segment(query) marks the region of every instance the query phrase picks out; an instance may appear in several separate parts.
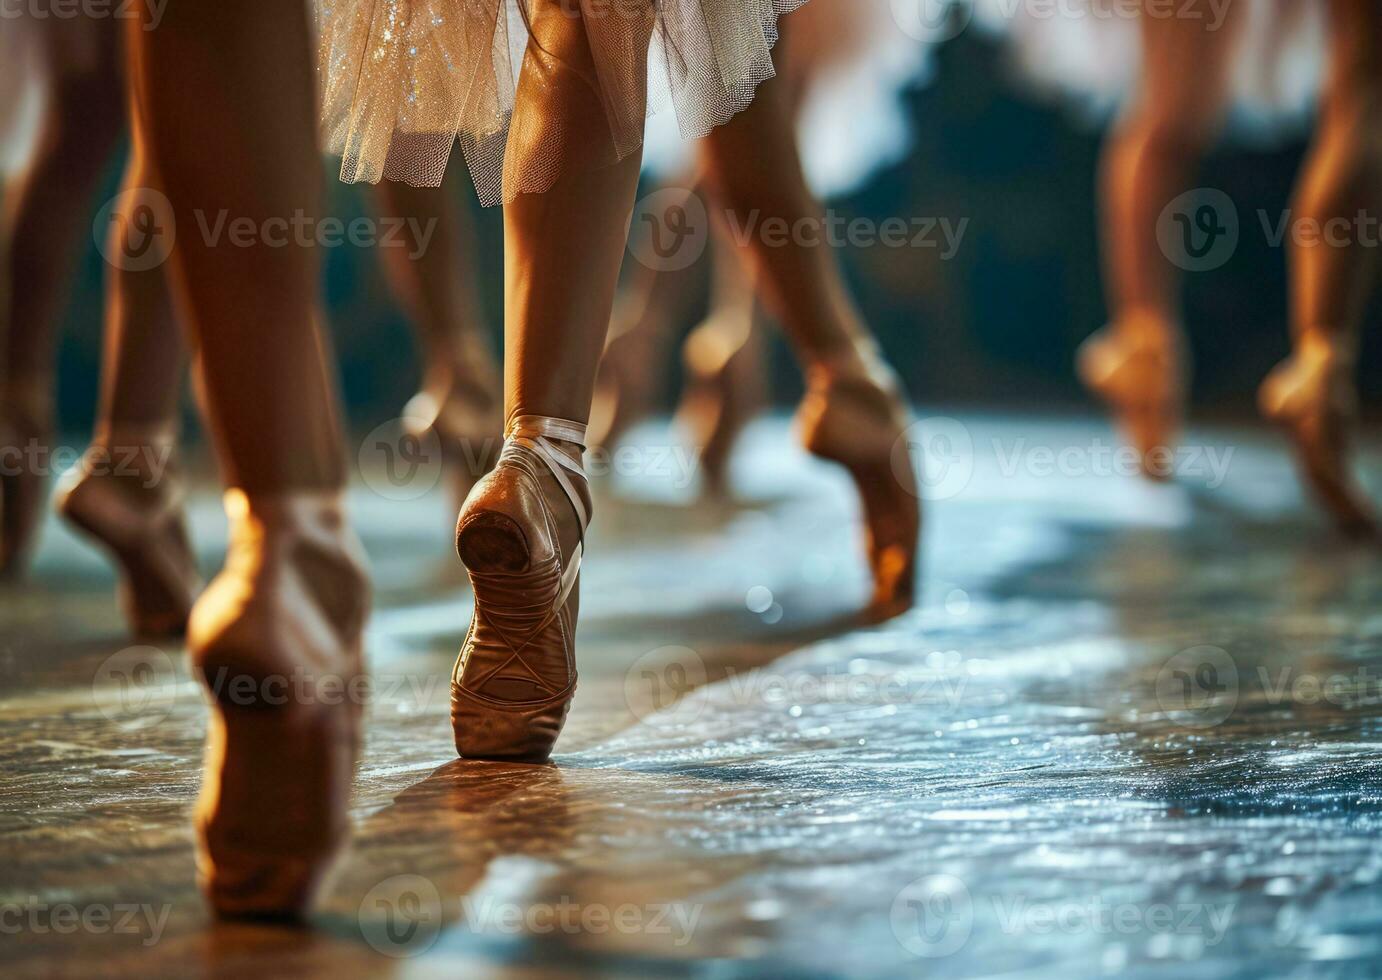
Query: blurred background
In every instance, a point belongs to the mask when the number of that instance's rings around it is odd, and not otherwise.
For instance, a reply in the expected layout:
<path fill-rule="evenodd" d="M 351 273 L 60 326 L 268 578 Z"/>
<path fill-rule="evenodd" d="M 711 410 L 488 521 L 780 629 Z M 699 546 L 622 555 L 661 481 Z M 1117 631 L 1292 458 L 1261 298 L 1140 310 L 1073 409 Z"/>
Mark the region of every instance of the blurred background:
<path fill-rule="evenodd" d="M 844 219 L 924 216 L 968 223 L 954 256 L 944 248 L 841 248 L 841 257 L 862 307 L 915 400 L 921 403 L 1062 411 L 1094 406 L 1075 380 L 1072 365 L 1077 344 L 1104 322 L 1094 191 L 1098 150 L 1111 115 L 1084 111 L 1071 100 L 1047 94 L 1014 69 L 1001 40 L 972 28 L 933 49 L 926 66 L 901 93 L 904 114 L 913 130 L 904 156 L 879 168 L 856 190 L 825 203 Z M 1287 354 L 1285 249 L 1269 244 L 1257 214 L 1282 215 L 1309 136 L 1309 119 L 1250 140 L 1224 139 L 1206 161 L 1199 185 L 1223 189 L 1237 205 L 1244 233 L 1228 264 L 1211 272 L 1187 274 L 1185 314 L 1194 360 L 1194 410 L 1205 417 L 1253 415 L 1255 389 L 1269 369 Z M 327 250 L 326 294 L 351 426 L 367 428 L 397 414 L 418 385 L 419 363 L 414 337 L 387 290 L 375 251 L 345 245 Z M 77 435 L 89 430 L 96 397 L 104 262 L 90 241 L 67 310 L 59 361 L 60 431 Z M 488 331 L 498 337 L 501 297 L 501 212 L 479 208 L 465 180 L 452 182 L 474 219 L 477 238 L 474 271 L 484 301 Z M 336 181 L 334 165 L 323 163 L 329 189 L 328 213 L 348 219 L 370 213 L 364 192 Z M 1364 402 L 1376 409 L 1382 368 L 1382 334 L 1367 329 L 1360 380 Z M 785 406 L 795 399 L 800 382 L 781 343 L 773 340 L 772 395 Z M 119 163 L 114 160 L 92 212 L 118 189 Z M 667 358 L 666 406 L 675 404 L 678 358 Z M 704 310 L 691 309 L 682 327 L 689 329 Z M 705 258 L 689 274 L 708 276 Z"/>

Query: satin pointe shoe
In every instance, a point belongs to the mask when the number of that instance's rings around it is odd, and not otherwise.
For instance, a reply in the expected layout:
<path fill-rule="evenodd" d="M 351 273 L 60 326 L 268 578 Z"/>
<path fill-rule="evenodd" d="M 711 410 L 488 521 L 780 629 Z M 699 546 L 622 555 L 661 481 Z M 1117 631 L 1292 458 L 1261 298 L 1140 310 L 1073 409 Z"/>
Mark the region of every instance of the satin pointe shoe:
<path fill-rule="evenodd" d="M 11 579 L 22 577 L 30 560 L 41 519 L 48 481 L 42 467 L 43 460 L 33 451 L 46 449 L 50 433 L 47 405 L 51 383 L 46 381 L 12 388 L 0 394 L 0 471 L 0 578 Z"/>
<path fill-rule="evenodd" d="M 762 408 L 766 400 L 763 372 L 761 331 L 755 325 L 752 309 L 719 312 L 691 332 L 684 346 L 685 390 L 677 415 L 697 452 L 706 494 L 723 497 L 728 491 L 729 463 L 735 443 L 745 427 Z"/>
<path fill-rule="evenodd" d="M 1164 463 L 1156 460 L 1166 455 L 1174 443 L 1183 418 L 1185 394 L 1185 362 L 1178 330 L 1147 314 L 1132 314 L 1129 319 L 1145 324 L 1146 329 L 1109 328 L 1096 333 L 1082 344 L 1077 355 L 1077 372 L 1084 385 L 1106 403 L 1127 443 L 1137 451 L 1142 475 L 1153 480 L 1169 479 L 1169 455 Z"/>
<path fill-rule="evenodd" d="M 1259 407 L 1264 416 L 1284 428 L 1292 440 L 1302 476 L 1339 528 L 1351 537 L 1378 538 L 1379 531 L 1375 512 L 1349 469 L 1351 445 L 1359 414 L 1354 378 L 1355 362 L 1339 352 L 1337 345 L 1311 339 L 1301 342 L 1293 356 L 1273 370 L 1259 390 Z"/>
<path fill-rule="evenodd" d="M 60 481 L 54 507 L 60 516 L 110 554 L 119 571 L 121 603 L 133 635 L 150 638 L 180 636 L 185 632 L 192 605 L 202 586 L 186 526 L 183 483 L 172 463 L 176 432 L 166 429 L 112 431 L 99 436 L 80 461 Z"/>
<path fill-rule="evenodd" d="M 896 377 L 874 354 L 811 365 L 807 373 L 807 392 L 797 412 L 796 422 L 804 447 L 814 455 L 843 465 L 850 472 L 861 501 L 866 532 L 866 553 L 873 580 L 873 594 L 866 614 L 872 619 L 886 619 L 906 611 L 914 604 L 921 525 L 920 494 L 912 468 L 893 466 L 893 454 L 911 421 Z"/>
<path fill-rule="evenodd" d="M 225 567 L 193 606 L 187 645 L 194 671 L 208 693 L 210 710 L 203 783 L 196 813 L 198 881 L 217 914 L 230 917 L 299 919 L 310 907 L 348 836 L 351 783 L 360 745 L 362 634 L 367 613 L 368 587 L 362 550 L 345 520 L 338 493 L 302 493 L 251 496 L 234 489 L 225 495 L 231 533 Z"/>
<path fill-rule="evenodd" d="M 462 509 L 457 524 L 457 550 L 470 575 L 476 609 L 452 676 L 452 720 L 457 751 L 463 758 L 541 761 L 548 758 L 563 726 L 576 688 L 574 636 L 578 607 L 578 584 L 584 537 L 592 511 L 582 462 L 586 426 L 566 420 L 523 414 L 511 419 L 498 465 L 474 488 Z"/>

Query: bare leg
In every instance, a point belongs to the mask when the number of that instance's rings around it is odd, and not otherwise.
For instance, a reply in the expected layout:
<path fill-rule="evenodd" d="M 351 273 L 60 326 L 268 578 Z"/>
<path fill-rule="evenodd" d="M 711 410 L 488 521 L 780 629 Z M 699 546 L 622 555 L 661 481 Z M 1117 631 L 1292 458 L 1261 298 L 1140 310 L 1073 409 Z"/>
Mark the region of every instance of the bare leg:
<path fill-rule="evenodd" d="M 53 357 L 56 330 L 79 245 L 86 240 L 91 196 L 123 128 L 116 39 L 112 30 L 94 65 L 78 71 L 62 60 L 68 50 L 63 34 L 84 25 L 51 21 L 44 28 L 50 36 L 49 59 L 55 81 L 50 94 L 52 101 L 35 160 L 6 192 L 4 226 L 6 266 L 0 274 L 0 344 L 0 443 L 19 452 L 17 459 L 27 461 L 26 446 L 47 442 L 52 421 Z M 6 466 L 0 481 L 0 574 L 21 574 L 38 524 L 47 480 L 32 465 Z"/>
<path fill-rule="evenodd" d="M 384 267 L 392 287 L 416 328 L 423 353 L 425 373 L 421 390 L 404 411 L 404 417 L 435 433 L 457 478 L 458 503 L 497 457 L 503 424 L 500 372 L 492 347 L 483 330 L 483 313 L 473 287 L 472 230 L 450 187 L 418 189 L 399 182 L 384 181 L 375 187 L 378 214 L 405 220 L 402 247 L 382 249 Z"/>
<path fill-rule="evenodd" d="M 128 30 L 136 105 L 135 152 L 146 154 L 178 221 L 169 277 L 199 358 L 205 407 L 226 483 L 232 539 L 225 569 L 196 603 L 189 626 L 189 655 L 213 702 L 203 792 L 197 811 L 200 877 L 217 911 L 229 914 L 297 914 L 307 907 L 349 828 L 347 805 L 358 744 L 358 687 L 366 590 L 358 547 L 344 522 L 339 500 L 344 470 L 331 383 L 318 330 L 317 255 L 304 243 L 273 247 L 286 222 L 317 219 L 320 200 L 310 33 L 304 6 L 275 0 L 249 0 L 236 4 L 191 0 L 169 5 L 158 27 L 134 20 Z M 267 231 L 246 248 L 202 233 L 219 213 Z M 323 696 L 329 680 L 337 695 Z"/>
<path fill-rule="evenodd" d="M 575 686 L 574 634 L 583 533 L 590 513 L 590 495 L 580 462 L 595 378 L 607 330 L 639 172 L 640 152 L 613 163 L 605 113 L 585 20 L 558 0 L 543 0 L 530 6 L 532 37 L 523 66 L 505 165 L 522 169 L 542 147 L 561 146 L 563 175 L 546 193 L 521 195 L 505 208 L 506 248 L 505 392 L 508 440 L 498 466 L 473 489 L 458 519 L 457 546 L 476 594 L 476 612 L 452 680 L 452 719 L 457 748 L 463 756 L 538 759 L 549 755 L 564 721 Z M 626 39 L 645 58 L 653 24 L 651 4 L 639 36 Z M 633 81 L 647 77 L 641 56 L 626 65 Z"/>
<path fill-rule="evenodd" d="M 1293 357 L 1274 372 L 1261 392 L 1264 412 L 1286 425 L 1295 441 L 1304 477 L 1341 527 L 1356 533 L 1376 534 L 1374 512 L 1348 470 L 1350 442 L 1357 417 L 1355 374 L 1361 322 L 1376 276 L 1377 229 L 1360 228 L 1355 222 L 1358 215 L 1376 215 L 1382 203 L 1382 136 L 1382 10 L 1368 0 L 1330 0 L 1330 67 L 1317 137 L 1302 174 L 1293 205 L 1295 223 L 1313 222 L 1326 231 L 1323 241 L 1312 244 L 1292 241 L 1291 314 L 1295 350 Z"/>
<path fill-rule="evenodd" d="M 683 270 L 662 270 L 635 265 L 616 301 L 607 343 L 599 370 L 588 433 L 591 446 L 612 447 L 630 427 L 653 412 L 663 374 L 660 369 L 672 338 L 675 318 L 683 314 L 692 301 L 700 278 L 698 266 L 694 264 Z M 701 180 L 693 173 L 671 183 L 692 193 Z"/>
<path fill-rule="evenodd" d="M 1234 45 L 1244 19 L 1236 6 L 1219 30 L 1210 30 L 1206 21 L 1145 15 L 1140 20 L 1143 62 L 1140 93 L 1104 147 L 1101 178 L 1106 284 L 1112 315 L 1111 326 L 1082 347 L 1079 366 L 1084 382 L 1110 403 L 1129 442 L 1139 451 L 1147 476 L 1163 476 L 1149 467 L 1148 453 L 1171 442 L 1183 413 L 1186 368 L 1180 309 L 1181 270 L 1163 253 L 1158 240 L 1158 222 L 1167 205 L 1190 187 L 1201 160 L 1216 132 L 1223 112 Z"/>
<path fill-rule="evenodd" d="M 913 603 L 920 522 L 917 488 L 910 466 L 892 466 L 895 447 L 907 451 L 903 436 L 909 420 L 895 377 L 885 364 L 845 284 L 836 257 L 826 241 L 798 239 L 786 246 L 756 233 L 745 244 L 765 306 L 781 323 L 807 373 L 808 391 L 798 418 L 808 450 L 848 467 L 862 500 L 867 531 L 867 550 L 875 584 L 871 612 L 882 617 L 902 611 Z M 816 229 L 824 228 L 823 214 L 807 188 L 797 150 L 792 109 L 794 94 L 786 80 L 778 79 L 762 84 L 753 105 L 705 139 L 705 158 L 713 186 L 739 229 L 749 228 L 750 214 L 756 212 L 760 224 L 776 219 L 795 229 L 814 219 Z"/>
<path fill-rule="evenodd" d="M 120 569 L 122 602 L 134 633 L 143 636 L 179 635 L 185 631 L 192 605 L 201 584 L 186 527 L 181 480 L 174 460 L 178 439 L 178 418 L 185 361 L 184 344 L 173 319 L 164 268 L 136 269 L 122 257 L 138 254 L 130 233 L 141 236 L 138 192 L 156 183 L 142 151 L 132 156 L 124 181 L 126 210 L 115 216 L 106 254 L 115 259 L 108 272 L 101 396 L 93 440 L 80 465 L 69 471 L 60 485 L 55 506 L 60 514 L 111 554 Z"/>
<path fill-rule="evenodd" d="M 704 321 L 691 332 L 682 348 L 686 387 L 677 414 L 691 434 L 693 445 L 697 448 L 706 491 L 718 497 L 727 491 L 729 461 L 735 440 L 766 399 L 761 331 L 757 327 L 756 293 L 753 281 L 743 268 L 741 259 L 721 221 L 712 240 L 713 281 L 710 308 Z"/>

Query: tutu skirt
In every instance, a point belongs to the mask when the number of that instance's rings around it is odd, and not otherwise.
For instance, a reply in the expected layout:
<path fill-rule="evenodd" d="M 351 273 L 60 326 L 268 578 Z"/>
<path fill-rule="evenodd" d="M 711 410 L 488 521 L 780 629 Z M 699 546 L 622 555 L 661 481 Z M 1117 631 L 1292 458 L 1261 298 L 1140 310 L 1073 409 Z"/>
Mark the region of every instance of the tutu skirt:
<path fill-rule="evenodd" d="M 507 135 L 530 33 L 530 8 L 542 3 L 562 4 L 564 16 L 582 17 L 594 66 L 593 78 L 583 73 L 574 82 L 594 87 L 607 124 L 606 131 L 580 137 L 608 143 L 606 156 L 621 160 L 641 145 L 647 115 L 669 106 L 684 138 L 699 137 L 749 104 L 758 84 L 775 74 L 770 51 L 778 37 L 778 18 L 806 0 L 317 0 L 323 139 L 327 150 L 342 157 L 341 179 L 348 182 L 399 180 L 418 186 L 439 186 L 452 148 L 460 141 L 482 202 L 492 204 L 548 189 L 566 166 L 563 138 L 526 147 L 521 162 L 506 161 Z M 646 78 L 641 77 L 641 49 L 652 25 Z"/>
<path fill-rule="evenodd" d="M 905 88 L 925 78 L 936 40 L 900 30 L 893 16 L 892 0 L 813 0 L 781 25 L 782 47 L 776 60 L 778 71 L 798 91 L 795 120 L 802 165 L 809 184 L 816 196 L 828 198 L 853 192 L 880 168 L 896 162 L 910 149 L 913 133 L 900 98 Z M 675 121 L 668 114 L 651 121 L 644 153 L 645 169 L 661 180 L 690 179 L 696 165 L 693 149 L 678 133 Z"/>

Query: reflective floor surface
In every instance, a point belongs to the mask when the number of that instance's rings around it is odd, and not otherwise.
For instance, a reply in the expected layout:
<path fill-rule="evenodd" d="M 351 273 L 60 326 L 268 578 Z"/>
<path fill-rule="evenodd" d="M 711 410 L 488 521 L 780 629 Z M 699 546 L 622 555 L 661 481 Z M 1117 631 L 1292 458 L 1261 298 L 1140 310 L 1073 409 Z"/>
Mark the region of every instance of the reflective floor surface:
<path fill-rule="evenodd" d="M 368 470 L 351 494 L 379 591 L 368 644 L 375 678 L 355 807 L 356 841 L 310 929 L 212 923 L 194 891 L 189 820 L 206 712 L 176 649 L 128 649 L 101 559 L 50 525 L 33 581 L 0 596 L 0 972 L 7 976 L 528 976 L 567 975 L 1073 977 L 1108 975 L 1199 977 L 1362 976 L 1382 974 L 1382 574 L 1377 553 L 1339 541 L 1303 502 L 1278 439 L 1259 429 L 1213 428 L 1190 434 L 1173 485 L 1150 486 L 1119 472 L 1106 428 L 1091 422 L 971 417 L 928 420 L 914 442 L 930 456 L 924 604 L 883 627 L 852 619 L 866 591 L 849 488 L 838 473 L 796 452 L 781 421 L 751 428 L 737 460 L 738 507 L 694 504 L 694 466 L 662 426 L 639 429 L 627 453 L 607 458 L 583 583 L 579 694 L 553 766 L 457 762 L 447 726 L 447 676 L 470 614 L 463 573 L 448 553 L 449 505 L 442 484 L 399 486 Z M 210 571 L 225 533 L 213 494 L 194 497 L 195 529 Z M 1382 490 L 1382 453 L 1370 452 L 1368 480 Z"/>

